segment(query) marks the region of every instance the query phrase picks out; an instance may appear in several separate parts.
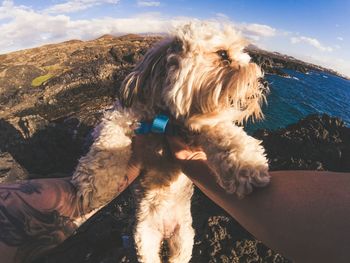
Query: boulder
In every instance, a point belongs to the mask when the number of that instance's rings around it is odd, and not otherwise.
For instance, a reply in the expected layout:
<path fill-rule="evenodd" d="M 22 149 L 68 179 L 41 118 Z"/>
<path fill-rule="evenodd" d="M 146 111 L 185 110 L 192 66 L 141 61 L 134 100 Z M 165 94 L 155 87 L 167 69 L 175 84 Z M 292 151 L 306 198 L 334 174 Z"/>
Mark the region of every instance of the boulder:
<path fill-rule="evenodd" d="M 346 127 L 343 121 L 338 118 L 329 116 L 325 114 L 321 115 L 312 114 L 308 116 L 300 121 L 285 128 L 274 131 L 263 130 L 259 130 L 255 132 L 254 136 L 262 141 L 270 161 L 270 170 L 324 170 L 344 172 L 350 172 L 350 129 Z"/>
<path fill-rule="evenodd" d="M 28 179 L 28 172 L 19 165 L 13 157 L 12 157 L 10 153 L 6 152 L 0 152 L 0 183 L 9 183 L 23 180 Z"/>

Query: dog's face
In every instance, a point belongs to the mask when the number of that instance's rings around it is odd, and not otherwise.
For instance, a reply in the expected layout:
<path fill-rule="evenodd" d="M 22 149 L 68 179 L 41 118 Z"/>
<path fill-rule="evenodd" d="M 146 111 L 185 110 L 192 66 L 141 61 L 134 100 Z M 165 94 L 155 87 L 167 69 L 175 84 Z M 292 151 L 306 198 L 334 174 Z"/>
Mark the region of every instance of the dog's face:
<path fill-rule="evenodd" d="M 121 90 L 121 99 L 126 106 L 130 106 L 134 102 L 149 109 L 167 109 L 178 119 L 183 121 L 193 129 L 198 129 L 204 125 L 214 125 L 218 122 L 228 119 L 239 123 L 251 117 L 258 119 L 262 116 L 260 104 L 265 100 L 264 93 L 268 90 L 261 84 L 262 72 L 257 65 L 249 62 L 251 57 L 242 51 L 247 43 L 231 26 L 215 23 L 193 22 L 179 28 L 173 37 L 165 40 L 150 50 L 123 83 Z"/>

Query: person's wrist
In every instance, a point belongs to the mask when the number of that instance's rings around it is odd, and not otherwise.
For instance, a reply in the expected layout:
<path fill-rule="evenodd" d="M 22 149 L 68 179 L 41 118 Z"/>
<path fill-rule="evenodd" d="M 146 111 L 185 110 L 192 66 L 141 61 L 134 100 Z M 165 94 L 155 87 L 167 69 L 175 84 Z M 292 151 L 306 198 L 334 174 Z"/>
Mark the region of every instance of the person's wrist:
<path fill-rule="evenodd" d="M 199 164 L 203 164 L 207 162 L 206 158 L 204 158 L 205 156 L 204 154 L 204 157 L 202 153 L 194 153 L 190 155 L 188 155 L 186 159 L 177 159 L 178 164 L 179 163 L 183 170 L 186 169 L 191 169 L 199 165 Z"/>

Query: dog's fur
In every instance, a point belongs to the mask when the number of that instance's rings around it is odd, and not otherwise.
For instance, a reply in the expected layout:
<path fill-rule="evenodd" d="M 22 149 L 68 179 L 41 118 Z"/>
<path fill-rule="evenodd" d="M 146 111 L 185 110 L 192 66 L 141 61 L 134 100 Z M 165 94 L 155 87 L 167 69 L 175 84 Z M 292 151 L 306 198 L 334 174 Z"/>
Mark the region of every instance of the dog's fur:
<path fill-rule="evenodd" d="M 254 186 L 265 186 L 269 181 L 267 160 L 259 141 L 247 135 L 239 124 L 251 117 L 258 119 L 262 116 L 260 105 L 265 99 L 266 87 L 261 84 L 262 72 L 256 64 L 249 62 L 250 58 L 243 50 L 247 42 L 229 25 L 212 22 L 194 21 L 177 29 L 174 35 L 159 43 L 150 50 L 127 77 L 122 84 L 120 97 L 122 108 L 118 102 L 113 110 L 106 113 L 102 122 L 94 131 L 95 140 L 88 154 L 81 159 L 73 177 L 73 182 L 77 187 L 79 194 L 87 207 L 95 210 L 112 199 L 120 186 L 127 183 L 125 173 L 131 153 L 131 139 L 135 125 L 139 120 L 151 120 L 157 113 L 166 112 L 189 133 L 186 135 L 193 143 L 201 145 L 207 155 L 209 165 L 216 171 L 218 184 L 230 193 L 235 193 L 241 197 L 251 192 Z M 192 183 L 181 171 L 180 167 L 172 161 L 162 137 L 151 134 L 143 158 L 143 174 L 136 182 L 134 188 L 138 202 L 137 219 L 134 236 L 140 262 L 149 263 L 161 262 L 159 251 L 163 239 L 168 239 L 170 254 L 169 262 L 186 263 L 191 257 L 194 234 L 190 209 L 191 198 L 193 191 Z"/>

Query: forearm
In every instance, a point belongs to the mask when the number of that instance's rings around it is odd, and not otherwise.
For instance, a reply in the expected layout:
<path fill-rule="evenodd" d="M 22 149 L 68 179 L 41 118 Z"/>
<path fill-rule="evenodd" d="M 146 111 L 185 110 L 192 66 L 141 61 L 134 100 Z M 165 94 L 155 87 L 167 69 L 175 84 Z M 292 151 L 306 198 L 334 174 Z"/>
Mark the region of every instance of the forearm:
<path fill-rule="evenodd" d="M 85 221 L 97 211 L 91 208 L 86 206 L 87 202 L 78 197 L 76 189 L 72 183 L 70 178 L 63 178 L 59 179 L 44 179 L 30 180 L 15 184 L 6 184 L 0 185 L 0 247 L 1 263 L 30 262 L 37 256 L 61 243 L 73 233 L 81 223 Z M 125 178 L 115 189 L 114 196 L 118 195 L 140 174 L 140 163 L 134 158 L 129 164 Z"/>
<path fill-rule="evenodd" d="M 192 161 L 184 167 L 184 171 L 205 194 L 224 209 L 257 238 L 286 256 L 298 262 L 347 262 L 350 256 L 350 246 L 347 241 L 350 237 L 350 178 L 349 174 L 312 172 L 308 171 L 294 171 L 272 172 L 272 183 L 265 188 L 257 189 L 250 195 L 241 200 L 232 195 L 228 194 L 216 184 L 214 176 L 210 175 L 211 171 L 207 166 L 205 161 Z"/>
<path fill-rule="evenodd" d="M 59 244 L 73 233 L 76 228 L 73 219 L 79 216 L 79 208 L 78 203 L 75 197 L 75 190 L 70 183 L 68 177 L 64 179 L 49 179 L 31 180 L 15 184 L 6 184 L 0 185 L 0 246 L 1 262 L 29 262 L 43 252 Z"/>

